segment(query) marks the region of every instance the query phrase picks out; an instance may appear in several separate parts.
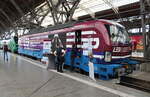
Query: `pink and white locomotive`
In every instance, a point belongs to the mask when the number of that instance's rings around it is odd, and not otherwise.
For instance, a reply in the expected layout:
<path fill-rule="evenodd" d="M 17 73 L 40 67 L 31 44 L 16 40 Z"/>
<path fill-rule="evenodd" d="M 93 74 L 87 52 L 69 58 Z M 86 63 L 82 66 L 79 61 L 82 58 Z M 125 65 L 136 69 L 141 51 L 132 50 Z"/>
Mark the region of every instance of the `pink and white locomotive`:
<path fill-rule="evenodd" d="M 41 33 L 29 35 L 26 35 L 19 38 L 19 46 L 18 51 L 20 54 L 24 54 L 39 58 L 41 59 L 46 50 L 49 52 L 53 53 L 56 49 L 56 45 L 59 44 L 64 48 L 66 49 L 65 62 L 64 64 L 69 66 L 71 63 L 71 51 L 72 45 L 76 45 L 77 49 L 74 67 L 79 68 L 79 69 L 84 71 L 89 72 L 89 70 L 88 63 L 91 57 L 89 59 L 89 55 L 92 56 L 92 61 L 94 65 L 94 72 L 100 76 L 100 78 L 105 79 L 109 79 L 109 78 L 117 76 L 120 72 L 122 69 L 124 74 L 125 73 L 129 71 L 129 67 L 133 64 L 137 63 L 129 59 L 130 55 L 131 57 L 131 43 L 128 34 L 123 26 L 115 22 L 107 20 L 94 20 L 90 21 L 87 21 L 73 24 L 68 26 L 62 25 L 56 26 L 46 29 L 39 31 Z M 127 63 L 131 65 L 129 65 L 125 64 Z M 55 60 L 50 60 L 53 61 Z"/>

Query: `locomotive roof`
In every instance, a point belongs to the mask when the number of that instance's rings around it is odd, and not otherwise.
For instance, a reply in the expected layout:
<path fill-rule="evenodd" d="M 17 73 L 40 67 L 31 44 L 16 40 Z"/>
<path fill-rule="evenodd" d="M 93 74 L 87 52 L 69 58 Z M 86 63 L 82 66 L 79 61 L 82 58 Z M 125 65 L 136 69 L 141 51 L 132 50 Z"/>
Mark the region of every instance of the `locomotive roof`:
<path fill-rule="evenodd" d="M 125 28 L 124 26 L 120 24 L 115 21 L 103 19 L 98 19 L 96 20 L 86 21 L 78 23 L 75 25 L 86 24 L 92 22 L 101 22 L 109 24 L 116 25 L 120 27 Z"/>
<path fill-rule="evenodd" d="M 106 22 L 113 25 L 117 25 L 117 26 L 125 28 L 124 26 L 114 21 L 110 20 L 101 19 L 98 21 L 105 22 Z"/>
<path fill-rule="evenodd" d="M 60 29 L 70 28 L 74 26 L 78 26 L 86 24 L 98 22 L 99 21 L 99 22 L 103 22 L 109 24 L 118 25 L 116 26 L 125 27 L 120 24 L 114 21 L 102 19 L 98 19 L 98 20 L 85 21 L 81 22 L 82 21 L 76 22 L 70 22 L 65 24 L 61 24 L 53 26 L 46 28 L 38 29 L 34 29 L 31 31 L 32 32 L 23 36 L 26 36 L 39 35 L 39 33 L 46 32 L 44 33 L 56 30 L 62 30 Z"/>

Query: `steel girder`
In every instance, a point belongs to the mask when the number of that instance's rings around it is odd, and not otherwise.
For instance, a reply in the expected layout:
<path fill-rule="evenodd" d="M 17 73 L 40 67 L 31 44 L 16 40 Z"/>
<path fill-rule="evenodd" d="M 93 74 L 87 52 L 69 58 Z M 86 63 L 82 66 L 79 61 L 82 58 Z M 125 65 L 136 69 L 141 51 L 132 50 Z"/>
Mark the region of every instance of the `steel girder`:
<path fill-rule="evenodd" d="M 42 28 L 42 26 L 41 25 L 44 19 L 50 11 L 50 10 L 47 5 L 48 4 L 44 3 L 42 5 L 30 11 L 20 19 L 15 22 L 14 24 L 18 29 L 19 31 L 20 28 L 24 30 L 25 31 L 27 29 Z M 16 31 L 17 33 L 19 32 L 17 31 Z"/>
<path fill-rule="evenodd" d="M 78 5 L 80 1 L 81 0 L 55 0 L 55 3 L 54 0 L 48 0 L 40 6 L 29 12 L 25 15 L 19 20 L 15 22 L 15 25 L 20 28 L 28 29 L 41 28 L 39 27 L 43 28 L 42 27 L 41 25 L 43 21 L 48 14 L 51 14 L 50 18 L 54 19 L 53 20 L 54 25 L 60 24 L 60 23 L 62 24 L 72 20 L 72 17 L 74 12 Z M 21 14 L 21 11 L 20 12 Z"/>
<path fill-rule="evenodd" d="M 41 24 L 45 17 L 46 15 L 47 17 L 47 14 L 51 11 L 47 8 L 48 9 L 44 9 L 45 5 L 46 7 L 46 3 L 44 4 L 38 8 L 35 9 L 29 12 L 25 15 L 24 14 L 24 18 L 22 18 L 16 22 L 16 26 L 17 25 L 20 27 L 31 29 L 33 28 L 37 28 L 41 27 Z"/>
<path fill-rule="evenodd" d="M 18 22 L 18 21 L 21 22 L 20 20 L 21 20 L 20 18 L 19 20 L 17 19 L 21 17 L 25 19 L 21 19 L 25 22 L 27 23 L 25 24 L 30 24 L 30 22 L 26 20 L 26 17 L 24 17 L 27 12 L 32 9 L 39 5 L 40 3 L 41 1 L 41 3 L 45 1 L 43 0 L 38 0 L 36 3 L 36 0 L 21 1 L 13 0 L 9 0 L 5 1 L 1 1 L 0 12 L 0 34 L 4 34 L 0 37 L 4 38 L 2 37 L 6 38 L 4 37 L 9 35 L 7 35 L 7 32 L 9 32 L 11 36 L 12 31 L 13 28 L 14 31 L 12 32 L 17 32 L 16 28 L 20 28 L 17 26 L 21 26 L 20 25 Z M 31 26 L 32 24 L 36 26 L 37 26 L 36 24 L 32 23 L 31 22 Z M 21 6 L 21 5 L 25 5 L 26 6 Z M 13 21 L 17 21 L 17 23 L 15 22 Z M 11 31 L 9 31 L 10 29 Z"/>
<path fill-rule="evenodd" d="M 46 16 L 50 13 L 51 13 L 51 17 L 53 18 L 54 25 L 67 22 L 73 19 L 72 18 L 74 12 L 78 5 L 80 1 L 81 0 L 58 0 L 58 2 L 54 2 L 54 0 L 45 0 L 48 2 L 46 2 L 41 6 L 37 8 L 36 9 L 31 11 L 25 15 L 21 19 L 16 22 L 16 25 L 22 26 L 22 27 L 31 29 L 34 28 L 39 28 L 41 25 Z M 47 8 L 45 7 L 46 5 L 47 7 Z M 20 12 L 21 14 L 21 11 Z"/>
<path fill-rule="evenodd" d="M 75 10 L 77 7 L 80 1 L 81 0 L 58 0 L 54 2 L 54 0 L 46 0 L 48 5 L 51 10 L 51 14 L 53 19 L 54 24 L 56 25 L 61 23 L 62 24 L 66 22 L 71 21 Z"/>

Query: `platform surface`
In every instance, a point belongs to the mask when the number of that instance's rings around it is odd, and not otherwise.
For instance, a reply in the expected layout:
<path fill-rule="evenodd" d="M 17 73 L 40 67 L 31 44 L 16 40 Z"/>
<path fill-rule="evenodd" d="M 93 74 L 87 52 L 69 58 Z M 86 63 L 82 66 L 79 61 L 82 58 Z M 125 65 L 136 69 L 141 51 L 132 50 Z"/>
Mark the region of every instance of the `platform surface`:
<path fill-rule="evenodd" d="M 3 53 L 4 52 L 0 51 L 0 97 L 150 97 L 150 94 L 140 91 L 125 87 L 116 85 L 117 84 L 112 84 L 111 81 L 103 81 L 99 80 L 96 82 L 92 81 L 86 76 L 76 73 L 71 73 L 67 71 L 66 70 L 63 74 L 59 73 L 58 73 L 54 70 L 47 70 L 37 65 L 42 65 L 40 62 L 27 58 L 13 54 L 9 54 L 9 60 L 4 62 L 3 57 Z"/>
<path fill-rule="evenodd" d="M 150 83 L 150 73 L 146 72 L 136 71 L 132 74 L 128 75 L 130 77 L 142 80 L 149 81 Z"/>

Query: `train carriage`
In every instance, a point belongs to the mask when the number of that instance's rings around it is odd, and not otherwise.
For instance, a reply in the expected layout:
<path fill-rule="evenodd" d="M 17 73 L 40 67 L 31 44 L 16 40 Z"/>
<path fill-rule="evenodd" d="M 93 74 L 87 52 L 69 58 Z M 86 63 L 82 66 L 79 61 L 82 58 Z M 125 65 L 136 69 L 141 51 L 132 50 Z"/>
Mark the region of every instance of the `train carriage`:
<path fill-rule="evenodd" d="M 77 57 L 75 58 L 75 62 L 74 67 L 76 67 L 87 72 L 89 71 L 88 65 L 89 59 L 89 55 L 92 55 L 92 60 L 94 64 L 94 72 L 98 74 L 99 75 L 101 79 L 109 79 L 112 77 L 114 77 L 120 73 L 126 73 L 129 68 L 132 64 L 137 64 L 137 62 L 129 59 L 129 58 L 131 54 L 131 44 L 130 39 L 124 27 L 118 23 L 107 20 L 94 20 L 92 21 L 88 21 L 75 24 L 74 24 L 70 26 L 64 26 L 66 27 L 61 26 L 56 29 L 56 27 L 54 28 L 48 29 L 47 31 L 36 34 L 22 36 L 19 40 L 19 46 L 18 53 L 33 56 L 38 58 L 42 58 L 44 53 L 45 53 L 45 48 L 52 54 L 56 48 L 56 45 L 59 44 L 64 48 L 66 49 L 65 61 L 65 65 L 70 65 L 71 63 L 70 55 L 72 46 L 73 45 L 75 44 L 77 48 Z M 46 42 L 47 44 L 48 42 L 49 48 L 43 46 Z M 125 64 L 128 63 L 129 65 Z M 53 61 L 55 60 L 50 60 Z"/>

